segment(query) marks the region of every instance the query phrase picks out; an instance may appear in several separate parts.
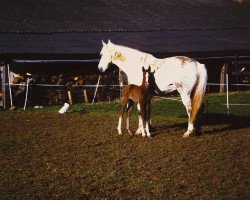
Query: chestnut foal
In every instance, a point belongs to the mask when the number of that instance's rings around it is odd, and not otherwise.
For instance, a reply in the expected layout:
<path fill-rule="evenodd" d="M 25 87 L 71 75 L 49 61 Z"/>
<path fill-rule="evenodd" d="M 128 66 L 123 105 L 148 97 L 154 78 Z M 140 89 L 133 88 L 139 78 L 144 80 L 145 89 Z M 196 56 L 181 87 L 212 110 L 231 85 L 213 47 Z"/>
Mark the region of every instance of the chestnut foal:
<path fill-rule="evenodd" d="M 139 124 L 138 131 L 137 129 L 136 134 L 142 134 L 143 137 L 147 136 L 146 135 L 151 138 L 151 135 L 149 131 L 149 125 L 151 106 L 151 102 L 153 91 L 153 85 L 152 80 L 154 80 L 153 76 L 154 72 L 151 72 L 151 68 L 150 67 L 146 70 L 143 66 L 142 70 L 143 74 L 143 78 L 141 86 L 133 85 L 135 84 L 130 84 L 123 89 L 123 95 L 121 100 L 122 104 L 119 120 L 117 130 L 118 128 L 118 134 L 122 134 L 121 128 L 122 118 L 123 115 L 126 108 L 127 115 L 126 122 L 126 128 L 129 134 L 132 135 L 132 132 L 130 131 L 129 124 L 130 116 L 132 111 L 132 107 L 134 102 L 138 103 L 137 106 L 138 110 Z M 144 123 L 145 125 L 145 130 L 144 127 Z"/>

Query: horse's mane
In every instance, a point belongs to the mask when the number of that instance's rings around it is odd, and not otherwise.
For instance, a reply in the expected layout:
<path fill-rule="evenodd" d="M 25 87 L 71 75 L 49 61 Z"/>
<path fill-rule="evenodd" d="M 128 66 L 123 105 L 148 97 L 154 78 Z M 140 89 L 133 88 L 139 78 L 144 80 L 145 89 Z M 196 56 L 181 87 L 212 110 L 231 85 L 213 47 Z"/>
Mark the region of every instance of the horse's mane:
<path fill-rule="evenodd" d="M 136 53 L 139 54 L 143 54 L 146 52 L 143 52 L 137 49 L 132 48 L 127 46 L 114 44 L 112 43 L 113 46 L 118 47 L 124 49 L 125 52 L 134 53 L 132 54 Z"/>

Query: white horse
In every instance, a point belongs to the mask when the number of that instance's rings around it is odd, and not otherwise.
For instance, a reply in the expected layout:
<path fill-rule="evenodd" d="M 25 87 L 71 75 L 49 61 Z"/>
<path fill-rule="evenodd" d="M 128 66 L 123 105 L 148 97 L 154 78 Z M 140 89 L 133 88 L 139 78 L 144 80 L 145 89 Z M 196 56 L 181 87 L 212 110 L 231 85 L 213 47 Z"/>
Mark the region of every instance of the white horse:
<path fill-rule="evenodd" d="M 103 41 L 103 46 L 100 53 L 101 57 L 98 67 L 101 72 L 104 72 L 108 67 L 110 63 L 112 63 L 119 67 L 127 76 L 129 84 L 134 84 L 139 86 L 142 82 L 142 66 L 151 66 L 151 69 L 155 71 L 155 81 L 158 90 L 167 93 L 177 90 L 180 94 L 183 103 L 186 108 L 188 116 L 188 126 L 187 130 L 182 137 L 187 137 L 195 131 L 197 117 L 203 105 L 203 98 L 205 93 L 207 81 L 207 72 L 204 65 L 193 59 L 182 56 L 178 56 L 161 59 L 156 58 L 150 54 L 146 53 L 127 47 L 119 45 L 115 45 L 109 41 L 106 45 Z"/>

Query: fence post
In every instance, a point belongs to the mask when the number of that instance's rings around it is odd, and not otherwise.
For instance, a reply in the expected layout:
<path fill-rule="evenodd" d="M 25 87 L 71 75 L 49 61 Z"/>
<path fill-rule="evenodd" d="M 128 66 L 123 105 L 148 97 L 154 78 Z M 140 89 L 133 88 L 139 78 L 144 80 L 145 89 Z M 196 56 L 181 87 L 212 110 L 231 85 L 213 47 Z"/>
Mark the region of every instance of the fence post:
<path fill-rule="evenodd" d="M 220 81 L 220 93 L 225 92 L 226 88 L 226 75 L 228 72 L 228 63 L 225 63 L 222 68 L 221 70 Z"/>
<path fill-rule="evenodd" d="M 5 110 L 7 106 L 6 101 L 6 67 L 7 66 L 3 65 L 1 67 L 1 72 L 2 88 L 2 105 Z"/>
<path fill-rule="evenodd" d="M 86 89 L 84 89 L 83 92 L 83 96 L 86 103 L 90 102 L 88 101 L 88 97 Z"/>
<path fill-rule="evenodd" d="M 229 91 L 228 87 L 229 83 L 228 76 L 228 72 L 226 75 L 226 81 L 227 95 L 227 113 L 229 117 Z"/>
<path fill-rule="evenodd" d="M 10 72 L 10 68 L 9 64 L 7 64 L 7 68 L 8 80 L 8 86 L 9 92 L 10 104 L 11 108 L 9 109 L 13 109 L 14 108 L 13 105 L 12 91 L 11 84 L 11 77 L 9 76 L 11 76 Z"/>
<path fill-rule="evenodd" d="M 98 89 L 101 76 L 100 74 L 98 78 L 98 79 L 95 90 L 94 95 L 92 102 L 92 105 L 94 103 L 97 92 Z"/>
<path fill-rule="evenodd" d="M 3 102 L 4 96 L 4 92 L 3 85 L 4 87 L 3 74 L 3 66 L 0 66 L 0 70 L 1 82 L 1 96 L 0 107 L 4 108 L 4 102 L 3 104 L 4 100 Z"/>
<path fill-rule="evenodd" d="M 28 98 L 29 84 L 30 80 L 31 79 L 27 78 L 26 85 L 26 90 L 25 97 L 25 101 L 24 105 L 23 110 L 27 110 L 26 109 Z"/>
<path fill-rule="evenodd" d="M 73 105 L 72 95 L 70 90 L 68 90 L 67 95 L 68 93 L 69 104 L 72 105 Z"/>

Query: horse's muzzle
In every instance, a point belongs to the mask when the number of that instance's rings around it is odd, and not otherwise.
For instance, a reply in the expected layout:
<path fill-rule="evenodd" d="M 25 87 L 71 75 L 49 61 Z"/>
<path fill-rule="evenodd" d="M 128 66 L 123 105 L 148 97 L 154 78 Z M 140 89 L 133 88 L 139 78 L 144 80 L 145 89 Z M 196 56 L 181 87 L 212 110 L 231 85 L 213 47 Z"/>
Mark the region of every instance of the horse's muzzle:
<path fill-rule="evenodd" d="M 100 72 L 104 72 L 103 68 L 102 67 L 98 67 L 98 68 Z"/>

